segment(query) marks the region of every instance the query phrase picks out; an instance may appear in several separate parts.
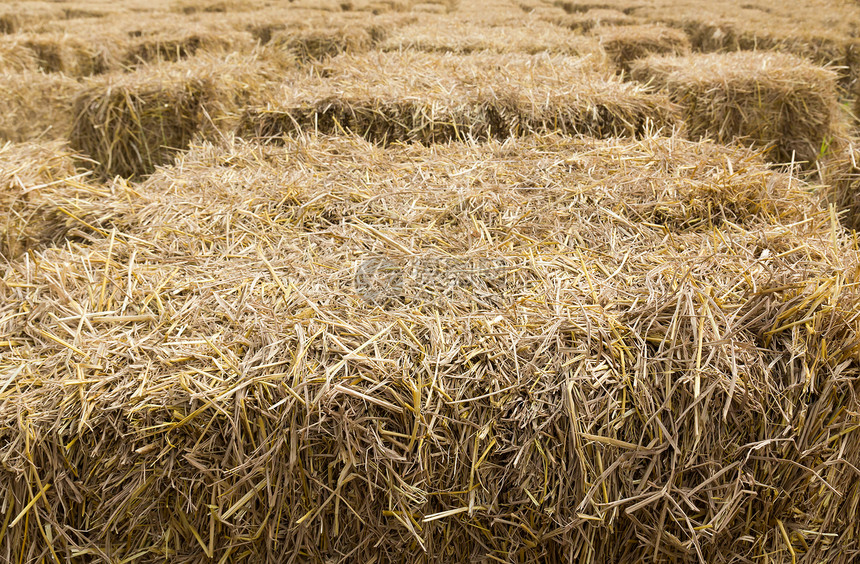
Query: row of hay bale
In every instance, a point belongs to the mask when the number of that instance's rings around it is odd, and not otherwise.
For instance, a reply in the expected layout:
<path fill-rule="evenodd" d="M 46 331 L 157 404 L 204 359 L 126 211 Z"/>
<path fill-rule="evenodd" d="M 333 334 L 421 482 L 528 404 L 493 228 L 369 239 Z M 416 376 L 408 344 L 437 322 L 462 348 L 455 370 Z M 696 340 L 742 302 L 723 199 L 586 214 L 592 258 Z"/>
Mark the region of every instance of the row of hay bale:
<path fill-rule="evenodd" d="M 47 25 L 41 30 L 0 36 L 0 70 L 39 69 L 46 72 L 62 72 L 71 76 L 86 76 L 114 71 L 133 69 L 142 65 L 186 59 L 202 52 L 248 53 L 261 44 L 304 61 L 315 61 L 345 52 L 362 52 L 370 49 L 382 41 L 394 28 L 415 21 L 414 17 L 406 15 L 393 15 L 344 14 L 337 17 L 299 9 L 288 9 L 272 13 L 261 11 L 214 17 L 180 17 L 162 14 L 149 14 L 111 18 L 110 22 L 88 21 L 73 24 Z"/>
<path fill-rule="evenodd" d="M 375 146 L 357 137 L 288 140 L 285 147 L 238 143 L 197 148 L 138 184 L 87 196 L 89 207 L 73 221 L 86 236 L 22 255 L 0 270 L 0 482 L 0 559 L 5 561 L 266 562 L 302 561 L 821 562 L 848 564 L 860 557 L 858 504 L 860 340 L 860 253 L 801 180 L 773 170 L 753 151 L 672 137 L 606 141 L 553 136 L 474 144 Z"/>
<path fill-rule="evenodd" d="M 263 51 L 244 56 L 200 56 L 179 63 L 148 67 L 135 72 L 91 80 L 87 89 L 61 75 L 19 73 L 4 87 L 9 106 L 0 129 L 6 139 L 21 140 L 46 130 L 53 119 L 55 136 L 69 135 L 74 147 L 100 162 L 108 173 L 127 175 L 151 172 L 154 166 L 171 161 L 173 150 L 186 148 L 193 138 L 214 124 L 230 135 L 240 114 L 242 136 L 273 138 L 298 131 L 353 132 L 377 142 L 442 142 L 456 139 L 504 137 L 547 131 L 603 137 L 640 135 L 649 128 L 672 129 L 694 139 L 707 137 L 726 143 L 737 141 L 770 150 L 769 158 L 776 163 L 803 162 L 808 169 L 832 155 L 847 139 L 846 118 L 837 102 L 836 74 L 795 57 L 776 53 L 744 53 L 653 57 L 634 61 L 631 75 L 642 84 L 621 82 L 600 57 L 497 54 L 485 52 L 465 55 L 406 51 L 372 52 L 359 55 L 342 54 L 317 67 L 318 75 L 283 68 Z M 55 116 L 66 116 L 65 125 Z"/>
<path fill-rule="evenodd" d="M 630 27 L 655 24 L 669 26 L 686 34 L 695 52 L 728 52 L 740 50 L 775 50 L 809 58 L 818 64 L 835 66 L 839 72 L 842 85 L 850 88 L 860 75 L 860 60 L 857 56 L 859 44 L 855 27 L 860 11 L 853 3 L 827 4 L 825 8 L 814 2 L 792 3 L 764 0 L 753 2 L 738 0 L 705 3 L 697 1 L 658 0 L 647 3 L 631 3 L 625 0 L 609 0 L 601 3 L 587 2 L 561 2 L 552 7 L 544 6 L 531 9 L 532 13 L 547 21 L 582 32 L 598 33 L 609 26 Z"/>
<path fill-rule="evenodd" d="M 24 34 L 0 37 L 0 70 L 6 71 L 27 70 L 38 70 L 48 73 L 62 73 L 72 77 L 83 77 L 115 71 L 130 70 L 143 65 L 175 61 L 190 57 L 199 52 L 251 52 L 255 44 L 249 32 L 217 30 L 198 30 L 192 29 L 179 31 L 163 31 L 136 37 L 129 37 L 117 33 L 104 31 L 95 37 L 63 33 Z"/>

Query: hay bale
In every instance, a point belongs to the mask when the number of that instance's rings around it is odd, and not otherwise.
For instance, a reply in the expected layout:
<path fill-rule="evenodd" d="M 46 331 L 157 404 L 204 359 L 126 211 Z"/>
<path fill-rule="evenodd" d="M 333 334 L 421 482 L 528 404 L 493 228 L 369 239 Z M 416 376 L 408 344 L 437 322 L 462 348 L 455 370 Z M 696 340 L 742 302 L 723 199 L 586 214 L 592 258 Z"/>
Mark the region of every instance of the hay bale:
<path fill-rule="evenodd" d="M 625 83 L 595 69 L 594 59 L 557 56 L 498 55 L 489 53 L 467 55 L 433 54 L 404 51 L 396 53 L 373 53 L 361 58 L 340 56 L 323 69 L 324 78 L 293 79 L 268 104 L 251 107 L 246 113 L 241 134 L 265 138 L 273 138 L 298 131 L 316 131 L 328 133 L 353 132 L 375 142 L 388 143 L 400 141 L 429 143 L 463 139 L 505 138 L 535 132 L 559 131 L 568 134 L 585 134 L 601 137 L 638 135 L 650 128 L 671 128 L 677 125 L 673 106 L 661 95 L 650 94 L 637 85 Z"/>
<path fill-rule="evenodd" d="M 381 30 L 375 32 L 367 28 L 353 26 L 339 27 L 341 26 L 304 29 L 290 29 L 273 33 L 270 44 L 287 52 L 301 61 L 320 61 L 344 53 L 362 53 L 370 50 L 381 37 Z"/>
<path fill-rule="evenodd" d="M 77 169 L 82 157 L 73 153 L 63 141 L 48 142 L 6 143 L 0 146 L 0 254 L 0 261 L 7 263 L 25 252 L 37 250 L 46 246 L 61 244 L 68 240 L 86 241 L 95 236 L 104 236 L 105 232 L 98 228 L 113 215 L 103 201 L 112 191 L 85 183 L 88 172 Z"/>
<path fill-rule="evenodd" d="M 638 23 L 638 19 L 630 16 L 618 10 L 603 8 L 595 8 L 581 12 L 567 13 L 570 15 L 558 16 L 549 16 L 551 22 L 555 24 L 575 31 L 581 33 L 591 32 L 594 28 L 632 25 Z"/>
<path fill-rule="evenodd" d="M 456 18 L 445 17 L 431 20 L 427 18 L 423 21 L 394 30 L 379 46 L 380 50 L 393 51 L 405 49 L 432 52 L 467 54 L 475 52 L 487 51 L 499 53 L 516 53 L 535 54 L 545 52 L 580 56 L 591 55 L 598 59 L 602 53 L 598 44 L 593 38 L 586 37 L 542 21 L 521 21 L 516 24 L 505 24 L 489 27 L 483 24 L 460 20 Z"/>
<path fill-rule="evenodd" d="M 133 39 L 123 55 L 124 64 L 132 67 L 147 64 L 166 62 L 174 62 L 186 59 L 200 52 L 250 52 L 255 42 L 250 32 L 211 29 L 187 29 L 171 30 L 139 37 Z"/>
<path fill-rule="evenodd" d="M 411 6 L 411 11 L 416 13 L 429 14 L 447 14 L 449 10 L 448 11 L 448 7 L 442 4 L 432 3 L 418 3 Z"/>
<path fill-rule="evenodd" d="M 807 560 L 847 564 L 858 556 L 856 467 L 860 464 L 858 322 L 858 252 L 800 184 L 741 149 L 674 140 L 610 141 L 553 137 L 476 145 L 374 147 L 353 138 L 291 142 L 288 147 L 201 147 L 136 187 L 125 228 L 108 238 L 39 252 L 4 269 L 0 291 L 0 371 L 15 381 L 0 388 L 1 496 L 11 523 L 0 541 L 0 551 L 15 562 L 54 553 L 61 562 L 85 553 L 116 561 L 331 561 L 475 562 L 500 560 L 571 562 L 587 554 L 594 562 Z M 659 208 L 679 215 L 661 224 Z M 51 534 L 39 534 L 38 523 L 51 524 Z"/>
<path fill-rule="evenodd" d="M 813 164 L 832 135 L 839 119 L 836 90 L 836 73 L 791 55 L 776 53 L 739 52 L 726 54 L 695 55 L 687 57 L 654 57 L 634 63 L 631 75 L 637 80 L 648 83 L 665 91 L 682 106 L 689 133 L 694 137 L 709 137 L 726 143 L 739 139 L 760 147 L 773 147 L 768 157 L 776 162 L 802 161 Z"/>
<path fill-rule="evenodd" d="M 97 80 L 77 95 L 74 101 L 74 122 L 69 139 L 72 147 L 97 161 L 101 172 L 111 175 L 131 176 L 150 173 L 155 166 L 172 161 L 175 151 L 186 149 L 197 134 L 231 128 L 231 115 L 264 83 L 268 67 L 253 56 L 224 58 L 200 58 L 171 65 L 145 67 L 133 73 L 110 76 Z"/>
<path fill-rule="evenodd" d="M 681 31 L 655 25 L 622 26 L 618 27 L 603 27 L 597 33 L 600 44 L 612 62 L 625 73 L 629 73 L 631 62 L 652 55 L 687 55 L 690 50 L 690 44 L 686 35 Z"/>
<path fill-rule="evenodd" d="M 41 33 L 27 35 L 23 41 L 23 45 L 34 53 L 37 59 L 39 68 L 44 71 L 62 73 L 72 76 L 86 76 L 103 73 L 117 66 L 118 59 L 116 39 L 103 34 L 98 42 L 61 33 Z"/>
<path fill-rule="evenodd" d="M 76 80 L 61 74 L 46 74 L 36 71 L 25 71 L 14 73 L 0 73 L 0 106 L 3 110 L 0 114 L 0 140 L 21 141 L 38 138 L 56 139 L 67 135 L 72 121 L 72 99 L 80 87 Z"/>
<path fill-rule="evenodd" d="M 38 62 L 34 53 L 23 44 L 20 38 L 15 37 L 13 38 L 4 38 L 0 39 L 0 72 L 8 73 L 13 72 L 31 71 L 38 69 Z"/>

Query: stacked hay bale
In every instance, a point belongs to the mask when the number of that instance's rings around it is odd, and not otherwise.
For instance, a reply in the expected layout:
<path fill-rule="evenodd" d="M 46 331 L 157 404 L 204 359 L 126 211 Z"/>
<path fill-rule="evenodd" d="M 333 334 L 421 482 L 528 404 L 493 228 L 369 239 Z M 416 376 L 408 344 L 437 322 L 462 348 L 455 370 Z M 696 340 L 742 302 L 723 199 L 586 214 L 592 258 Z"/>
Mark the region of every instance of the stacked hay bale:
<path fill-rule="evenodd" d="M 107 238 L 45 250 L 5 268 L 0 288 L 0 373 L 13 376 L 0 390 L 1 441 L 0 492 L 8 515 L 0 550 L 10 561 L 91 554 L 118 561 L 326 561 L 346 556 L 357 561 L 652 561 L 807 560 L 847 564 L 858 557 L 858 399 L 860 319 L 859 252 L 819 209 L 804 184 L 772 170 L 748 150 L 667 138 L 620 142 L 550 137 L 475 145 L 375 147 L 356 138 L 310 139 L 278 147 L 201 147 L 139 185 L 120 226 Z"/>
<path fill-rule="evenodd" d="M 535 54 L 545 52 L 579 56 L 600 54 L 600 47 L 595 40 L 543 21 L 528 21 L 490 27 L 469 21 L 462 21 L 458 18 L 446 17 L 434 19 L 426 18 L 420 22 L 397 29 L 379 46 L 381 50 L 394 51 L 405 49 L 433 52 L 445 52 L 465 54 L 484 51 L 500 53 L 516 53 Z"/>
<path fill-rule="evenodd" d="M 233 129 L 232 120 L 238 108 L 264 84 L 271 69 L 254 55 L 225 58 L 201 57 L 179 63 L 145 67 L 133 73 L 109 76 L 96 81 L 76 96 L 74 103 L 74 121 L 69 140 L 72 147 L 97 161 L 102 172 L 111 175 L 131 176 L 150 173 L 155 166 L 171 161 L 175 152 L 186 148 L 198 134 Z"/>
<path fill-rule="evenodd" d="M 759 147 L 771 147 L 769 159 L 778 162 L 802 161 L 810 165 L 816 161 L 832 138 L 840 120 L 836 89 L 836 76 L 834 72 L 789 54 L 754 52 L 738 52 L 723 54 L 694 55 L 687 57 L 656 56 L 634 63 L 632 73 L 634 78 L 664 91 L 681 106 L 690 136 L 707 137 L 726 143 L 739 139 Z"/>
<path fill-rule="evenodd" d="M 20 141 L 38 138 L 49 139 L 61 138 L 67 135 L 72 121 L 72 101 L 80 86 L 77 81 L 62 74 L 45 74 L 39 71 L 0 72 L 0 106 L 3 110 L 0 114 L 0 140 Z"/>
<path fill-rule="evenodd" d="M 331 133 L 351 131 L 381 144 L 399 141 L 430 143 L 461 139 L 503 138 L 538 131 L 556 131 L 600 137 L 637 135 L 649 128 L 671 128 L 677 124 L 673 106 L 663 95 L 650 93 L 638 85 L 623 83 L 589 57 L 506 55 L 484 53 L 468 55 L 435 54 L 404 51 L 388 53 L 374 52 L 362 57 L 340 56 L 322 69 L 323 78 L 297 79 L 284 86 L 278 96 L 267 103 L 248 110 L 244 126 L 245 134 L 268 138 L 303 130 Z"/>
<path fill-rule="evenodd" d="M 600 39 L 600 44 L 612 62 L 625 73 L 629 73 L 631 62 L 652 55 L 687 55 L 690 50 L 690 43 L 686 34 L 679 30 L 656 25 L 630 25 L 632 26 L 608 27 L 600 28 L 596 35 Z"/>
<path fill-rule="evenodd" d="M 335 27 L 285 30 L 272 35 L 271 44 L 290 53 L 302 61 L 319 61 L 343 53 L 362 53 L 371 49 L 381 36 L 373 34 L 371 30 L 360 27 L 347 26 L 345 27 Z"/>

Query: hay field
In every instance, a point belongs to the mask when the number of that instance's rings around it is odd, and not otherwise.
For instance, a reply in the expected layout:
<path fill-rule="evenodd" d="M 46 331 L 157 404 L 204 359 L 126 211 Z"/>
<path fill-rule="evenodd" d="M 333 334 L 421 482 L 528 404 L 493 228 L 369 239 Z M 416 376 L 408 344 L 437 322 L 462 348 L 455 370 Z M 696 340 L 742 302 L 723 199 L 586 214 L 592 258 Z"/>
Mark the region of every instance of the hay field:
<path fill-rule="evenodd" d="M 859 4 L 845 1 L 561 0 L 154 0 L 0 3 L 0 562 L 65 564 L 447 562 L 840 563 L 860 561 L 860 77 Z"/>

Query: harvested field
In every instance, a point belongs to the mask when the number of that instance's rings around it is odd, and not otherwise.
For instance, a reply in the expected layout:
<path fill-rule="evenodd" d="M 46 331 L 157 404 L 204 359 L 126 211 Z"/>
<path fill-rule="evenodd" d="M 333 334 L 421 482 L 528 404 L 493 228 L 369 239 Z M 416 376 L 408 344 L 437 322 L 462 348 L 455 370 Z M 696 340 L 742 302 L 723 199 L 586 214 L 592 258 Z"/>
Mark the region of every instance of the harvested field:
<path fill-rule="evenodd" d="M 0 564 L 339 564 L 343 563 L 852 564 L 860 560 L 860 142 L 853 112 L 860 69 L 860 4 L 830 0 L 291 0 L 15 0 L 0 9 Z"/>
<path fill-rule="evenodd" d="M 296 81 L 286 85 L 267 105 L 249 109 L 243 130 L 257 137 L 270 138 L 297 131 L 316 131 L 326 133 L 352 131 L 376 142 L 387 143 L 401 141 L 429 143 L 463 139 L 501 138 L 541 131 L 559 131 L 571 134 L 587 134 L 599 137 L 640 135 L 648 129 L 671 128 L 678 125 L 672 104 L 662 95 L 648 93 L 641 87 L 616 80 L 592 57 L 535 56 L 482 54 L 464 55 L 403 52 L 395 53 L 374 53 L 360 58 L 349 56 L 338 57 L 323 69 L 323 78 Z"/>
<path fill-rule="evenodd" d="M 657 56 L 635 63 L 631 75 L 636 79 L 665 91 L 682 107 L 689 134 L 695 137 L 709 137 L 725 143 L 736 139 L 762 147 L 772 147 L 769 158 L 780 163 L 799 161 L 814 164 L 832 138 L 839 120 L 835 73 L 794 56 L 778 53 L 737 52 L 726 54 L 697 55 L 686 57 Z"/>
<path fill-rule="evenodd" d="M 71 243 L 10 264 L 0 286 L 4 372 L 16 377 L 2 392 L 4 440 L 3 491 L 15 523 L 6 534 L 9 558 L 101 552 L 146 562 L 221 560 L 239 553 L 258 563 L 290 557 L 320 561 L 345 553 L 356 559 L 458 561 L 486 557 L 565 561 L 587 555 L 595 561 L 754 559 L 794 551 L 819 560 L 847 562 L 855 548 L 856 467 L 858 343 L 857 251 L 801 184 L 773 171 L 748 151 L 671 139 L 603 142 L 552 137 L 476 145 L 376 148 L 357 139 L 312 139 L 277 147 L 201 147 L 129 192 L 121 224 L 88 243 Z M 51 522 L 55 542 L 27 530 Z"/>

